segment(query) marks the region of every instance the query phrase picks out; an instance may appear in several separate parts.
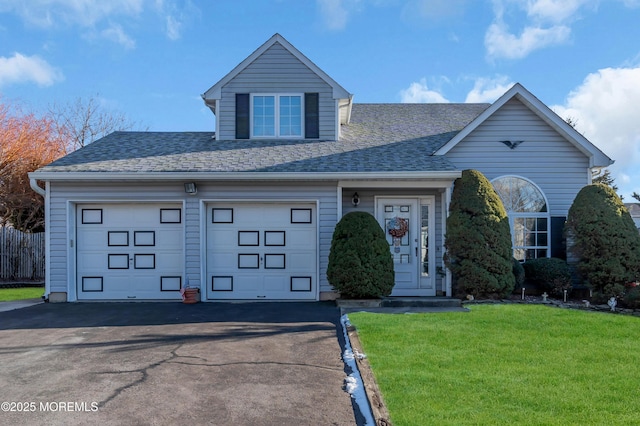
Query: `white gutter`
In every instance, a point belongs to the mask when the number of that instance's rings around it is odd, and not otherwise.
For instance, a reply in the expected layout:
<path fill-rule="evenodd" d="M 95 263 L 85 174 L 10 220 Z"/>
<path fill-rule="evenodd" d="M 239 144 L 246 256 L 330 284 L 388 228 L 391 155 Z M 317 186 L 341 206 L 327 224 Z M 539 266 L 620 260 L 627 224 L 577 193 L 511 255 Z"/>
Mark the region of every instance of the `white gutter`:
<path fill-rule="evenodd" d="M 38 186 L 37 181 L 35 178 L 30 177 L 30 186 L 32 189 L 34 191 L 40 195 L 40 196 L 45 197 L 46 193 L 46 191 L 40 187 Z"/>
<path fill-rule="evenodd" d="M 343 172 L 312 172 L 308 173 L 302 172 L 282 173 L 260 172 L 132 172 L 51 172 L 44 171 L 29 173 L 33 189 L 43 196 L 44 190 L 34 188 L 35 180 L 52 181 L 171 181 L 198 180 L 247 181 L 261 180 L 266 181 L 313 181 L 342 180 L 381 180 L 396 179 L 400 180 L 413 179 L 455 179 L 461 177 L 461 171 L 425 172 L 353 172 L 349 173 Z"/>

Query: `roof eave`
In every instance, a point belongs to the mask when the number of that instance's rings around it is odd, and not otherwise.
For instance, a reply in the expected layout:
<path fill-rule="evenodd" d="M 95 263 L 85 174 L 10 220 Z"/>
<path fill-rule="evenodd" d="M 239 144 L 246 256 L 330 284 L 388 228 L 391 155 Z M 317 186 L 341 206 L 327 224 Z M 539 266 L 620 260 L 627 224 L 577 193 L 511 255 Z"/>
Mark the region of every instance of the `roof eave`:
<path fill-rule="evenodd" d="M 436 179 L 455 179 L 461 177 L 461 171 L 457 170 L 444 171 L 392 172 L 145 172 L 66 172 L 38 171 L 29 173 L 29 178 L 44 181 L 66 182 L 133 181 L 149 182 L 184 181 L 301 181 L 367 180 L 375 179 L 380 180 L 413 180 Z"/>

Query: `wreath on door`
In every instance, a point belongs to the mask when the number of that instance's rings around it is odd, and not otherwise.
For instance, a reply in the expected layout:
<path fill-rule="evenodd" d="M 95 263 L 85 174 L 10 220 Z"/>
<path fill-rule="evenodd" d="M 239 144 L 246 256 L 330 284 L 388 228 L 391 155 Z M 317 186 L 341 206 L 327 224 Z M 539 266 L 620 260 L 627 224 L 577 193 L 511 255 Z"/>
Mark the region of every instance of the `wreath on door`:
<path fill-rule="evenodd" d="M 388 226 L 388 232 L 392 237 L 394 249 L 394 253 L 400 253 L 400 247 L 402 238 L 407 234 L 408 230 L 408 223 L 407 219 L 402 218 L 398 217 L 394 217 L 389 221 Z"/>
<path fill-rule="evenodd" d="M 392 237 L 397 238 L 402 238 L 407 234 L 408 230 L 408 222 L 405 218 L 395 217 L 389 221 L 388 226 L 388 232 Z"/>

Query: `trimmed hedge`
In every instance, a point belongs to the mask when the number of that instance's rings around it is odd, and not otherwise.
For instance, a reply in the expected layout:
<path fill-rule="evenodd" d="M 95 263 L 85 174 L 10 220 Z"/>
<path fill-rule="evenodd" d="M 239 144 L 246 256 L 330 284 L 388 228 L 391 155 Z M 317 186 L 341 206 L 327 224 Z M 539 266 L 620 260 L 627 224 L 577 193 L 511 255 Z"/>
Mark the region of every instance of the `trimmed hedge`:
<path fill-rule="evenodd" d="M 385 233 L 373 216 L 365 212 L 350 212 L 341 219 L 334 230 L 331 246 L 327 271 L 327 277 L 331 285 L 340 293 L 341 297 L 358 299 L 365 298 L 377 298 L 389 295 L 393 289 L 395 276 L 393 261 Z"/>
<path fill-rule="evenodd" d="M 455 183 L 447 220 L 447 233 L 445 237 L 445 246 L 447 250 L 444 259 L 447 267 L 452 271 L 455 291 L 458 296 L 472 295 L 477 298 L 501 298 L 511 293 L 515 283 L 513 271 L 511 237 L 507 214 L 499 197 L 486 177 L 476 170 L 465 170 Z"/>

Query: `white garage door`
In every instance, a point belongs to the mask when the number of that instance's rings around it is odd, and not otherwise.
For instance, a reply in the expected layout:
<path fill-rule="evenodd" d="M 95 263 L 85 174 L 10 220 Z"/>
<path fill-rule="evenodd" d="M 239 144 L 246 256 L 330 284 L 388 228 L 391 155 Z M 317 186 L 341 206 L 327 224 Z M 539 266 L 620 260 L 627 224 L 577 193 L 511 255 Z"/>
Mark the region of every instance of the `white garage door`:
<path fill-rule="evenodd" d="M 217 203 L 208 205 L 207 212 L 207 298 L 212 300 L 223 299 L 266 300 L 315 300 L 317 296 L 317 233 L 315 212 L 316 204 L 239 204 L 227 204 Z"/>
<path fill-rule="evenodd" d="M 79 300 L 137 300 L 182 299 L 179 291 L 183 283 L 184 258 L 183 253 L 183 217 L 181 204 L 83 204 L 77 206 L 77 294 Z"/>

